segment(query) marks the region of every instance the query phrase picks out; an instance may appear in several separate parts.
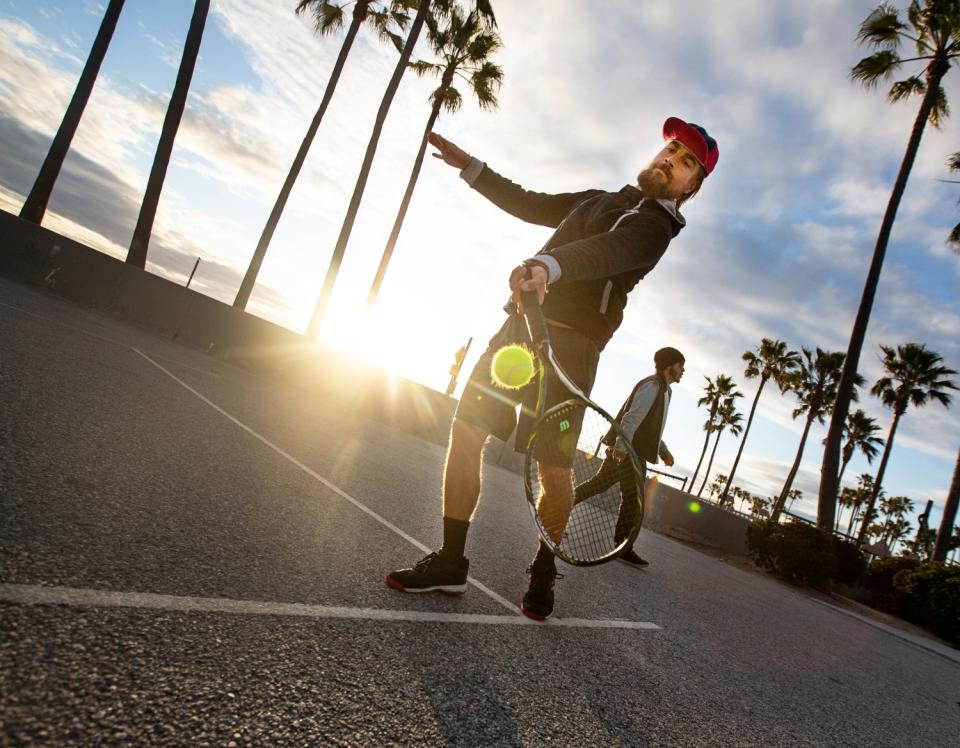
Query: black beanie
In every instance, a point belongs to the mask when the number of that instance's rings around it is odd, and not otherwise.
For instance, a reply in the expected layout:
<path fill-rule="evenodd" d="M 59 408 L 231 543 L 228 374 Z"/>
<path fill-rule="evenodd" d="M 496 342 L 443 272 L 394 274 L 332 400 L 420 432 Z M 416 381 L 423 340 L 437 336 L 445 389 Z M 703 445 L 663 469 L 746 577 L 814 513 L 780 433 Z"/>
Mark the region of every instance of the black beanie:
<path fill-rule="evenodd" d="M 680 351 L 672 347 L 665 347 L 658 350 L 654 356 L 654 362 L 657 371 L 661 371 L 678 362 L 683 363 L 686 359 Z"/>

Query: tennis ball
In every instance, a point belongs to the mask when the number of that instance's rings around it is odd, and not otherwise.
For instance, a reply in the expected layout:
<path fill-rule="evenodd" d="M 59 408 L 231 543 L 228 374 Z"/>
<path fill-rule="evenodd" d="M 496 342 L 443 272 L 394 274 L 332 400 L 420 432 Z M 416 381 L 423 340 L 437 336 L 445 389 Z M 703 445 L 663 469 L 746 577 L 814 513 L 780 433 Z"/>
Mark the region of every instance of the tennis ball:
<path fill-rule="evenodd" d="M 502 348 L 495 354 L 491 367 L 491 376 L 494 383 L 505 389 L 519 389 L 526 385 L 532 379 L 534 371 L 533 355 L 524 347 L 516 343 Z"/>

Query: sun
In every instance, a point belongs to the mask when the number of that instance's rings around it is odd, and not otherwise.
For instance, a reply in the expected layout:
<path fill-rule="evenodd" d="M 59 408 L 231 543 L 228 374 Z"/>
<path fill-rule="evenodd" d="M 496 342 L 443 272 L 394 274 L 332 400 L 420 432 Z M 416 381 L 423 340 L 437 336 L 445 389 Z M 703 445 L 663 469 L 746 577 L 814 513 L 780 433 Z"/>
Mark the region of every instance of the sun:
<path fill-rule="evenodd" d="M 429 341 L 416 334 L 419 328 L 402 314 L 384 312 L 379 307 L 371 311 L 365 309 L 339 315 L 321 330 L 319 342 L 345 352 L 365 362 L 384 370 L 394 377 L 403 377 L 436 389 L 442 388 L 445 374 L 444 357 Z"/>

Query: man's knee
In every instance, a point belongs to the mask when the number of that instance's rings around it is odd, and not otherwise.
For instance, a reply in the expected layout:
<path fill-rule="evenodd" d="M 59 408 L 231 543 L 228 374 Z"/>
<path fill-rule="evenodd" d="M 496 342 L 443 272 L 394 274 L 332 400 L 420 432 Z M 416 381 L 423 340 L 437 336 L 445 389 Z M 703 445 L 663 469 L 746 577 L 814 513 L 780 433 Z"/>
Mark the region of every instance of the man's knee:
<path fill-rule="evenodd" d="M 449 448 L 449 452 L 464 455 L 480 454 L 490 432 L 485 428 L 455 417 L 451 428 Z"/>

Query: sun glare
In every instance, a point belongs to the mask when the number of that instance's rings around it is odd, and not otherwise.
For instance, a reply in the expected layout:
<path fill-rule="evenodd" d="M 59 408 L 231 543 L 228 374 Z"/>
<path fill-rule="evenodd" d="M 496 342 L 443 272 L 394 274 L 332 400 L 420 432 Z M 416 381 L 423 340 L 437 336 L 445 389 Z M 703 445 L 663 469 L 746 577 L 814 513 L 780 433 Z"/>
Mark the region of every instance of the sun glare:
<path fill-rule="evenodd" d="M 394 377 L 404 377 L 440 389 L 444 374 L 442 356 L 431 348 L 428 342 L 411 334 L 411 323 L 401 315 L 390 315 L 377 310 L 370 312 L 363 310 L 340 316 L 321 335 L 321 342 L 348 353 L 365 362 L 385 370 Z"/>

